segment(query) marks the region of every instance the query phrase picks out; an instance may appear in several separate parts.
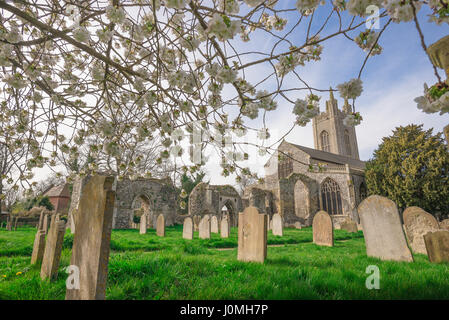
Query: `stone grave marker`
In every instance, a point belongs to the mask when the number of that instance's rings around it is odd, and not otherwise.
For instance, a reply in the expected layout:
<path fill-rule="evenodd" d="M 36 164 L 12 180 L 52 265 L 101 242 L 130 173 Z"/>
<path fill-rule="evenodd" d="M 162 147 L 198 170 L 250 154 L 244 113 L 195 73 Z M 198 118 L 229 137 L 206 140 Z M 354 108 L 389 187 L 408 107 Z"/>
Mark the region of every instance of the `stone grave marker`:
<path fill-rule="evenodd" d="M 239 213 L 238 222 L 238 261 L 255 262 L 259 262 L 263 263 L 267 255 L 267 232 L 268 216 L 265 214 L 259 214 L 257 208 L 249 206 L 243 212 Z"/>
<path fill-rule="evenodd" d="M 62 248 L 65 231 L 65 221 L 57 219 L 57 215 L 53 215 L 51 219 L 50 228 L 47 237 L 46 242 L 42 260 L 41 271 L 40 275 L 42 279 L 47 279 L 54 280 L 57 276 Z"/>
<path fill-rule="evenodd" d="M 226 215 L 222 218 L 220 226 L 220 232 L 221 238 L 228 238 L 230 233 L 229 219 Z"/>
<path fill-rule="evenodd" d="M 442 229 L 447 230 L 449 231 L 449 219 L 446 219 L 444 220 L 439 223 L 439 227 Z"/>
<path fill-rule="evenodd" d="M 272 231 L 273 235 L 282 236 L 283 236 L 283 222 L 282 217 L 278 214 L 277 213 L 273 215 L 272 224 Z"/>
<path fill-rule="evenodd" d="M 372 195 L 362 201 L 358 208 L 358 212 L 363 230 L 367 253 L 368 256 L 380 258 L 382 260 L 389 260 L 413 262 L 413 257 L 408 247 L 396 205 L 394 202 L 384 197 L 376 195 Z"/>
<path fill-rule="evenodd" d="M 211 218 L 211 233 L 218 233 L 219 231 L 219 227 L 218 220 L 217 216 L 213 215 Z"/>
<path fill-rule="evenodd" d="M 31 264 L 41 263 L 44 255 L 45 247 L 45 235 L 46 235 L 44 231 L 40 229 L 38 229 L 36 233 L 34 242 L 32 255 L 31 260 Z"/>
<path fill-rule="evenodd" d="M 409 207 L 404 210 L 403 215 L 404 226 L 407 238 L 412 251 L 416 253 L 427 254 L 426 247 L 424 241 L 424 235 L 430 232 L 437 231 L 439 228 L 438 222 L 433 216 L 422 209 L 418 207 L 414 206 L 413 207 Z"/>
<path fill-rule="evenodd" d="M 157 236 L 164 237 L 165 237 L 165 218 L 163 214 L 159 214 L 158 218 L 157 216 L 156 227 L 156 232 Z"/>
<path fill-rule="evenodd" d="M 424 235 L 424 240 L 429 260 L 434 263 L 449 262 L 449 231 L 443 230 L 438 230 L 440 231 L 430 232 Z"/>
<path fill-rule="evenodd" d="M 318 245 L 323 246 L 333 246 L 334 239 L 333 234 L 333 222 L 331 218 L 327 212 L 323 211 L 319 211 L 314 217 L 312 222 L 313 232 L 313 242 Z"/>
<path fill-rule="evenodd" d="M 201 220 L 199 224 L 199 238 L 202 239 L 210 239 L 211 227 L 211 220 L 209 215 L 207 213 Z"/>
<path fill-rule="evenodd" d="M 146 234 L 147 232 L 147 223 L 148 217 L 145 213 L 141 215 L 140 224 L 140 228 L 139 233 L 142 234 Z"/>
<path fill-rule="evenodd" d="M 350 219 L 347 219 L 341 223 L 340 226 L 341 230 L 344 230 L 351 233 L 357 233 L 358 231 L 357 223 Z"/>
<path fill-rule="evenodd" d="M 189 239 L 189 240 L 193 239 L 194 228 L 192 218 L 188 217 L 184 219 L 183 228 L 183 238 L 185 239 Z"/>
<path fill-rule="evenodd" d="M 78 208 L 73 214 L 75 214 L 74 221 L 76 225 L 76 230 L 74 237 L 71 260 L 70 264 L 79 268 L 79 288 L 73 287 L 67 288 L 66 293 L 66 300 L 105 300 L 111 234 L 113 214 L 115 198 L 115 192 L 111 189 L 115 178 L 97 175 L 83 178 L 81 182 L 79 203 Z M 72 272 L 75 277 L 77 272 Z"/>

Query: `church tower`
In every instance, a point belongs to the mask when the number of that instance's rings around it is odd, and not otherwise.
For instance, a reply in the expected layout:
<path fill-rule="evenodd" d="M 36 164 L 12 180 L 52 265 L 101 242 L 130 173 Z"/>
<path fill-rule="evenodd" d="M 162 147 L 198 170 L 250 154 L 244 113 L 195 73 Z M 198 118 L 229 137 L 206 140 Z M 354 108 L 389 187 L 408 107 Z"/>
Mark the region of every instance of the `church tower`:
<path fill-rule="evenodd" d="M 332 89 L 330 90 L 330 100 L 326 102 L 326 111 L 321 113 L 313 118 L 314 142 L 315 149 L 330 152 L 336 154 L 348 156 L 359 160 L 359 154 L 357 141 L 355 127 L 351 126 L 345 126 L 343 122 L 344 119 L 348 113 L 352 112 L 352 108 L 346 99 L 343 110 L 339 110 L 337 101 L 334 97 Z"/>

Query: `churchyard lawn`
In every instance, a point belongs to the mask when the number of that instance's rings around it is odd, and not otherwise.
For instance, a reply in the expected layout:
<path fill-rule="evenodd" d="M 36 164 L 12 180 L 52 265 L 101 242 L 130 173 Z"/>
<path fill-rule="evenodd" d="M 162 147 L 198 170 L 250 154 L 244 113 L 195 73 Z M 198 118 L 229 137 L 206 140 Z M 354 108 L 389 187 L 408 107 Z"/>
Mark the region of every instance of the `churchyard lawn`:
<path fill-rule="evenodd" d="M 237 258 L 237 228 L 232 228 L 229 239 L 221 239 L 219 234 L 211 233 L 211 239 L 199 239 L 196 231 L 193 240 L 182 240 L 182 226 L 166 227 L 166 237 L 157 237 L 155 229 L 148 229 L 147 234 L 140 235 L 138 230 L 113 230 L 112 234 L 106 299 L 396 299 L 449 299 L 449 263 L 432 264 L 424 254 L 414 254 L 414 263 L 385 261 L 367 257 L 362 232 L 352 233 L 335 229 L 334 247 L 321 247 L 312 243 L 312 228 L 304 228 L 300 230 L 285 228 L 283 238 L 268 233 L 268 254 L 264 264 L 239 262 Z M 65 299 L 65 282 L 67 275 L 63 269 L 69 265 L 73 236 L 67 231 L 65 237 L 57 281 L 41 281 L 39 266 L 29 266 L 36 228 L 20 227 L 15 231 L 0 230 L 0 299 Z M 380 289 L 367 290 L 365 283 L 367 278 L 366 267 L 376 265 L 380 271 Z"/>

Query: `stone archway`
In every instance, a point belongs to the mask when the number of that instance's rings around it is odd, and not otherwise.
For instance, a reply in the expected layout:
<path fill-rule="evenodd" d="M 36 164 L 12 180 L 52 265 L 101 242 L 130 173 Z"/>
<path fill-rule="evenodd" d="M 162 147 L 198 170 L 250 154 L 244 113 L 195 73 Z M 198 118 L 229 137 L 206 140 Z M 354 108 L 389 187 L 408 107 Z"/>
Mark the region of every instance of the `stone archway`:
<path fill-rule="evenodd" d="M 220 216 L 222 219 L 224 215 L 227 214 L 229 218 L 230 226 L 237 226 L 238 220 L 237 211 L 236 213 L 235 207 L 232 201 L 233 200 L 228 199 L 222 206 L 220 214 Z"/>
<path fill-rule="evenodd" d="M 130 212 L 129 221 L 130 219 L 130 225 L 136 227 L 139 222 L 134 218 L 137 217 L 141 218 L 143 216 L 142 215 L 146 214 L 148 218 L 147 220 L 147 224 L 149 224 L 153 219 L 153 213 L 152 215 L 153 210 L 150 207 L 150 200 L 146 195 L 142 194 L 141 194 L 137 196 L 133 200 Z"/>
<path fill-rule="evenodd" d="M 310 193 L 308 188 L 306 184 L 300 179 L 298 179 L 295 184 L 294 189 L 294 197 L 295 211 L 295 215 L 305 220 L 309 219 L 310 213 Z"/>

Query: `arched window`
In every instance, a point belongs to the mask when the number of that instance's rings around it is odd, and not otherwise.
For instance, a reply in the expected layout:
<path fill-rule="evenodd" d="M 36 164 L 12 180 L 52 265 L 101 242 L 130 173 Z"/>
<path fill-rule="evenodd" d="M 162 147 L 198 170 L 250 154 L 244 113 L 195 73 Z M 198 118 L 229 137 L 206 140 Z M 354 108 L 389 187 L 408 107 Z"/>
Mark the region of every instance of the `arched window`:
<path fill-rule="evenodd" d="M 338 183 L 328 177 L 321 185 L 322 209 L 331 215 L 339 215 L 343 214 L 342 209 L 341 192 Z"/>
<path fill-rule="evenodd" d="M 282 154 L 278 166 L 278 177 L 279 179 L 286 178 L 293 172 L 293 166 L 292 153 L 288 153 L 286 154 Z"/>
<path fill-rule="evenodd" d="M 328 132 L 324 130 L 325 131 L 322 131 L 320 135 L 321 141 L 321 146 L 323 151 L 331 152 L 330 151 L 329 135 Z"/>
<path fill-rule="evenodd" d="M 349 131 L 346 129 L 344 133 L 344 138 L 347 154 L 347 155 L 351 156 L 351 148 L 350 144 Z"/>
<path fill-rule="evenodd" d="M 360 185 L 359 190 L 360 201 L 358 202 L 361 203 L 367 196 L 367 190 L 366 186 L 364 182 L 363 181 Z"/>

